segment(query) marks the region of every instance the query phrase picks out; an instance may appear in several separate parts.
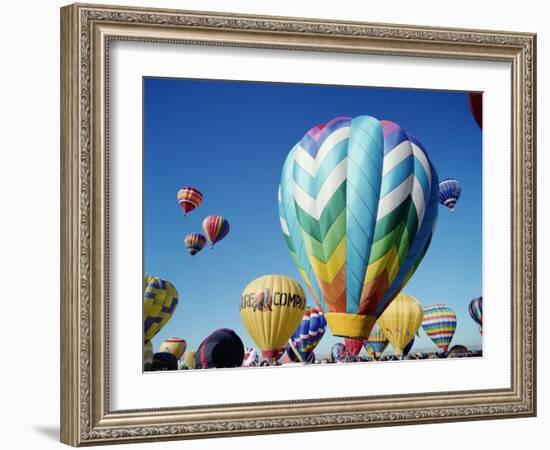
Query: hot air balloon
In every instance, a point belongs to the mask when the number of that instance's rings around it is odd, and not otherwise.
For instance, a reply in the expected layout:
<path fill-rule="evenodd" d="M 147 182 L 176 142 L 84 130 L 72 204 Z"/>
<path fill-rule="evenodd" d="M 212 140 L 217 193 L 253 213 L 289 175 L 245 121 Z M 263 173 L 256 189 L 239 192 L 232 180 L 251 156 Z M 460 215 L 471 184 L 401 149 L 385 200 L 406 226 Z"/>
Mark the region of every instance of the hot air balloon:
<path fill-rule="evenodd" d="M 258 366 L 260 362 L 260 358 L 259 354 L 257 350 L 249 347 L 245 349 L 244 357 L 242 366 L 245 367 L 253 367 Z"/>
<path fill-rule="evenodd" d="M 183 210 L 185 216 L 189 212 L 197 208 L 202 204 L 203 196 L 201 192 L 197 189 L 190 186 L 185 186 L 178 191 L 177 195 L 177 199 L 180 205 Z"/>
<path fill-rule="evenodd" d="M 315 364 L 316 360 L 314 352 L 310 352 L 302 356 L 297 350 L 293 349 L 291 345 L 288 345 L 286 351 L 284 355 L 281 359 L 281 364 L 296 363 L 311 364 Z"/>
<path fill-rule="evenodd" d="M 332 346 L 331 351 L 332 362 L 341 362 L 345 361 L 346 357 L 347 354 L 345 345 L 341 343 L 337 343 Z"/>
<path fill-rule="evenodd" d="M 172 315 L 178 303 L 178 294 L 174 286 L 169 282 L 160 278 L 144 275 L 144 304 L 143 308 L 144 326 L 144 344 L 152 339 L 168 321 Z"/>
<path fill-rule="evenodd" d="M 160 352 L 166 352 L 171 353 L 175 356 L 177 360 L 180 360 L 186 349 L 187 344 L 185 340 L 180 338 L 169 338 L 164 341 L 161 345 L 159 349 Z"/>
<path fill-rule="evenodd" d="M 199 233 L 190 233 L 185 237 L 184 242 L 187 249 L 189 253 L 193 256 L 202 250 L 206 243 L 206 239 L 205 236 Z"/>
<path fill-rule="evenodd" d="M 306 301 L 305 293 L 300 285 L 291 278 L 281 275 L 268 275 L 257 278 L 248 284 L 243 291 L 240 302 L 240 313 L 241 319 L 250 336 L 261 350 L 264 358 L 271 364 L 277 360 L 285 349 L 287 342 L 300 323 L 304 313 Z"/>
<path fill-rule="evenodd" d="M 366 339 L 377 319 L 411 277 L 428 249 L 436 219 L 439 189 L 437 174 L 420 142 L 397 124 L 367 116 L 360 116 L 355 118 L 339 117 L 310 130 L 289 153 L 283 167 L 279 192 L 279 211 L 281 227 L 294 262 L 318 306 L 323 310 L 332 333 L 337 336 Z"/>
<path fill-rule="evenodd" d="M 166 352 L 158 352 L 153 355 L 153 359 L 151 367 L 151 371 L 159 371 L 178 370 L 178 363 L 176 358 L 173 354 Z"/>
<path fill-rule="evenodd" d="M 447 305 L 439 304 L 431 305 L 424 308 L 424 317 L 422 323 L 422 327 L 426 333 L 436 345 L 440 349 L 445 352 L 447 350 L 456 330 L 457 321 L 455 312 Z"/>
<path fill-rule="evenodd" d="M 393 350 L 396 355 L 403 355 L 403 350 L 414 337 L 422 323 L 423 314 L 422 305 L 412 296 L 401 292 L 394 300 L 384 312 L 379 320 L 379 324 L 384 334 L 391 343 Z"/>
<path fill-rule="evenodd" d="M 454 213 L 454 208 L 461 194 L 461 185 L 457 180 L 453 179 L 443 179 L 439 184 L 439 202 L 443 205 L 447 207 Z"/>
<path fill-rule="evenodd" d="M 183 360 L 182 360 L 184 368 L 189 369 L 195 369 L 195 360 L 196 352 L 194 351 L 189 351 L 189 350 L 184 353 Z"/>
<path fill-rule="evenodd" d="M 377 321 L 369 336 L 368 340 L 365 340 L 363 344 L 367 353 L 376 359 L 379 359 L 382 354 L 387 347 L 389 343 L 388 339 L 384 335 Z"/>
<path fill-rule="evenodd" d="M 154 354 L 152 342 L 148 341 L 150 342 L 145 343 L 143 349 L 143 360 L 144 368 L 145 370 L 149 370 L 153 360 L 153 356 Z"/>
<path fill-rule="evenodd" d="M 477 297 L 479 298 L 475 298 L 470 302 L 469 307 L 469 311 L 470 315 L 475 322 L 479 325 L 479 330 L 481 334 L 482 332 L 482 297 Z"/>
<path fill-rule="evenodd" d="M 414 344 L 415 339 L 414 335 L 413 337 L 406 346 L 403 350 L 403 356 L 407 356 L 410 352 Z"/>
<path fill-rule="evenodd" d="M 482 106 L 483 100 L 482 93 L 470 92 L 468 95 L 468 104 L 473 117 L 479 128 L 482 128 Z"/>
<path fill-rule="evenodd" d="M 345 338 L 344 340 L 344 344 L 346 348 L 347 355 L 350 356 L 357 356 L 360 352 L 363 346 L 364 341 L 363 339 L 359 339 Z"/>
<path fill-rule="evenodd" d="M 203 341 L 199 346 L 195 355 L 195 368 L 200 369 L 242 367 L 244 356 L 244 346 L 241 339 L 232 329 L 217 329 Z"/>
<path fill-rule="evenodd" d="M 229 222 L 225 218 L 216 215 L 212 215 L 205 218 L 202 223 L 202 227 L 204 232 L 208 238 L 210 242 L 210 247 L 212 248 L 214 244 L 220 241 L 226 237 L 230 230 Z"/>
<path fill-rule="evenodd" d="M 301 323 L 289 340 L 289 346 L 288 353 L 293 352 L 297 358 L 303 362 L 307 360 L 309 355 L 316 347 L 323 336 L 327 327 L 326 320 L 322 312 L 314 308 L 307 307 L 304 313 Z"/>

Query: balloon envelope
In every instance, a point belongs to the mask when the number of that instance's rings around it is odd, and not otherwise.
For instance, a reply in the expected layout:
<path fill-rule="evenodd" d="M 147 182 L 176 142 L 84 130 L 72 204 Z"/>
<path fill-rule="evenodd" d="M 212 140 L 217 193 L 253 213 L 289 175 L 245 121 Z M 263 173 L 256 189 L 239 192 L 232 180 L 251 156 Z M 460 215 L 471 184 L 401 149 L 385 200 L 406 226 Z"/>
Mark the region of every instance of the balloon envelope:
<path fill-rule="evenodd" d="M 323 313 L 315 308 L 307 307 L 304 313 L 300 324 L 289 340 L 290 352 L 298 352 L 301 360 L 305 361 L 310 353 L 314 350 L 320 341 L 324 334 L 327 326 L 326 320 Z"/>
<path fill-rule="evenodd" d="M 178 202 L 185 214 L 199 207 L 202 203 L 203 197 L 202 193 L 197 189 L 190 186 L 185 186 L 178 191 L 177 196 Z"/>
<path fill-rule="evenodd" d="M 384 334 L 389 340 L 396 355 L 403 355 L 403 350 L 414 337 L 422 323 L 423 315 L 422 305 L 412 296 L 401 292 L 394 300 L 381 316 L 379 320 L 379 324 Z"/>
<path fill-rule="evenodd" d="M 479 298 L 475 298 L 470 302 L 469 307 L 469 311 L 470 315 L 475 322 L 479 325 L 479 330 L 481 334 L 482 332 L 482 297 L 477 297 Z"/>
<path fill-rule="evenodd" d="M 291 278 L 281 275 L 267 275 L 258 278 L 249 283 L 242 292 L 240 304 L 240 313 L 241 319 L 248 333 L 262 352 L 263 357 L 272 361 L 278 359 L 284 350 L 290 337 L 299 325 L 304 314 L 306 299 L 305 294 L 301 286 Z"/>
<path fill-rule="evenodd" d="M 254 367 L 259 365 L 260 361 L 260 356 L 257 350 L 253 348 L 246 348 L 245 350 L 242 367 Z"/>
<path fill-rule="evenodd" d="M 199 346 L 195 355 L 195 369 L 224 368 L 238 367 L 242 366 L 244 355 L 244 346 L 238 335 L 232 329 L 218 329 L 206 338 Z"/>
<path fill-rule="evenodd" d="M 357 356 L 360 352 L 363 346 L 364 341 L 363 339 L 359 339 L 345 338 L 344 340 L 344 344 L 346 348 L 347 354 L 350 356 Z"/>
<path fill-rule="evenodd" d="M 332 346 L 331 351 L 331 356 L 333 361 L 336 362 L 341 362 L 345 360 L 347 354 L 345 345 L 341 343 L 337 343 Z"/>
<path fill-rule="evenodd" d="M 165 352 L 172 353 L 178 361 L 182 356 L 186 349 L 187 344 L 185 340 L 180 338 L 175 338 L 169 338 L 164 341 L 161 345 L 159 349 L 160 352 Z"/>
<path fill-rule="evenodd" d="M 193 256 L 202 250 L 206 244 L 206 240 L 205 236 L 199 233 L 189 233 L 184 239 L 184 243 L 189 253 Z"/>
<path fill-rule="evenodd" d="M 406 346 L 403 350 L 403 356 L 407 356 L 410 352 L 414 344 L 415 339 L 414 336 L 413 337 Z"/>
<path fill-rule="evenodd" d="M 368 339 L 364 341 L 363 344 L 367 353 L 377 359 L 380 357 L 387 347 L 390 341 L 386 338 L 381 329 L 378 322 L 377 322 L 371 332 Z"/>
<path fill-rule="evenodd" d="M 470 110 L 475 121 L 480 128 L 482 128 L 482 115 L 483 107 L 482 109 L 483 99 L 483 94 L 481 93 L 472 92 L 468 94 L 468 102 Z"/>
<path fill-rule="evenodd" d="M 205 234 L 210 242 L 211 247 L 216 243 L 220 241 L 227 236 L 230 230 L 229 222 L 225 218 L 216 215 L 212 215 L 205 218 L 202 223 L 202 227 Z"/>
<path fill-rule="evenodd" d="M 439 189 L 437 174 L 420 142 L 397 124 L 367 116 L 339 117 L 311 129 L 289 153 L 283 167 L 279 192 L 279 213 L 282 230 L 292 257 L 303 279 L 319 307 L 324 311 L 333 335 L 353 338 L 367 338 L 376 320 L 408 281 L 420 263 L 428 248 L 436 220 Z"/>
<path fill-rule="evenodd" d="M 143 349 L 143 361 L 144 367 L 148 367 L 152 364 L 154 352 L 152 342 L 148 341 L 150 342 L 145 343 Z"/>
<path fill-rule="evenodd" d="M 453 179 L 444 179 L 439 184 L 439 202 L 453 211 L 456 204 L 461 194 L 461 185 L 457 180 Z"/>
<path fill-rule="evenodd" d="M 146 343 L 154 337 L 170 319 L 178 303 L 178 294 L 174 286 L 169 282 L 158 277 L 144 275 L 144 303 L 143 307 L 144 333 L 144 342 Z"/>
<path fill-rule="evenodd" d="M 165 352 L 159 352 L 154 354 L 152 363 L 151 368 L 152 371 L 159 371 L 178 370 L 178 365 L 176 357 L 173 354 Z"/>
<path fill-rule="evenodd" d="M 446 351 L 455 333 L 457 322 L 455 312 L 447 305 L 437 304 L 435 305 L 431 305 L 424 308 L 424 316 L 422 324 L 423 329 L 440 350 Z"/>

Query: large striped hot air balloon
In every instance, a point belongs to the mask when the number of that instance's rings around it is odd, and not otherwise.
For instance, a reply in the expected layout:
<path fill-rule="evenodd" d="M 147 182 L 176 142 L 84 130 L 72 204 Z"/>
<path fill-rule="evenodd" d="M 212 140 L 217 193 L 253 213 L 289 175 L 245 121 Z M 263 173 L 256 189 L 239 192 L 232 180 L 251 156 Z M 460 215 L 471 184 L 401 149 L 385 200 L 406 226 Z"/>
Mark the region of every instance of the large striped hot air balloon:
<path fill-rule="evenodd" d="M 185 215 L 189 212 L 197 208 L 202 204 L 203 196 L 201 192 L 197 189 L 190 186 L 185 186 L 178 191 L 177 196 L 177 200 Z"/>
<path fill-rule="evenodd" d="M 220 241 L 228 235 L 230 229 L 229 222 L 223 217 L 215 215 L 212 215 L 205 218 L 202 223 L 202 227 L 204 232 L 208 238 L 210 242 L 211 249 L 214 245 L 214 244 Z"/>
<path fill-rule="evenodd" d="M 439 202 L 451 210 L 451 212 L 454 212 L 454 208 L 461 194 L 461 185 L 457 180 L 453 179 L 443 179 L 439 184 Z"/>
<path fill-rule="evenodd" d="M 186 349 L 187 345 L 186 341 L 183 339 L 175 337 L 177 338 L 169 338 L 164 341 L 159 348 L 159 352 L 164 352 L 171 353 L 175 356 L 177 360 L 180 360 Z"/>
<path fill-rule="evenodd" d="M 456 329 L 457 323 L 455 312 L 447 305 L 439 304 L 431 305 L 424 308 L 424 317 L 422 323 L 422 327 L 426 333 L 431 339 L 437 347 L 443 351 L 447 351 Z"/>
<path fill-rule="evenodd" d="M 378 322 L 384 334 L 389 340 L 396 355 L 403 355 L 404 349 L 413 338 L 421 326 L 423 318 L 423 310 L 421 304 L 412 296 L 404 293 L 400 293 L 383 313 Z"/>
<path fill-rule="evenodd" d="M 178 303 L 178 294 L 174 286 L 169 282 L 157 277 L 144 275 L 144 300 L 143 309 L 144 331 L 144 344 L 152 339 L 170 319 Z"/>
<path fill-rule="evenodd" d="M 389 343 L 388 339 L 385 336 L 377 322 L 373 328 L 370 334 L 368 339 L 363 342 L 363 344 L 367 353 L 376 359 L 379 359 L 382 354 L 387 347 Z"/>
<path fill-rule="evenodd" d="M 288 352 L 294 352 L 295 356 L 302 362 L 307 361 L 310 353 L 312 353 L 320 341 L 324 334 L 327 326 L 326 320 L 322 312 L 314 308 L 307 307 L 304 313 L 302 320 L 300 324 L 289 340 L 289 347 Z"/>
<path fill-rule="evenodd" d="M 475 322 L 479 325 L 479 330 L 481 334 L 482 332 L 482 327 L 483 323 L 482 318 L 482 297 L 477 297 L 479 298 L 475 298 L 470 302 L 469 307 L 469 311 L 470 315 Z"/>
<path fill-rule="evenodd" d="M 347 355 L 350 356 L 357 356 L 360 352 L 363 346 L 364 340 L 362 339 L 349 338 L 345 338 L 344 340 L 344 344 L 346 348 Z"/>
<path fill-rule="evenodd" d="M 193 256 L 202 250 L 206 244 L 206 240 L 205 236 L 199 233 L 189 233 L 184 239 L 184 243 L 187 249 L 191 256 Z"/>
<path fill-rule="evenodd" d="M 408 281 L 420 263 L 429 246 L 436 219 L 439 189 L 437 174 L 424 149 L 417 139 L 394 123 L 367 116 L 360 116 L 355 118 L 339 117 L 310 130 L 290 152 L 284 163 L 279 191 L 279 210 L 281 225 L 288 247 L 300 274 L 318 305 L 324 312 L 333 335 L 353 338 L 367 338 L 376 320 Z"/>
<path fill-rule="evenodd" d="M 247 331 L 261 351 L 264 358 L 271 364 L 279 359 L 285 349 L 289 339 L 300 324 L 304 313 L 306 302 L 305 293 L 300 284 L 288 277 L 281 275 L 267 275 L 258 278 L 249 283 L 242 292 L 240 303 L 240 317 Z"/>

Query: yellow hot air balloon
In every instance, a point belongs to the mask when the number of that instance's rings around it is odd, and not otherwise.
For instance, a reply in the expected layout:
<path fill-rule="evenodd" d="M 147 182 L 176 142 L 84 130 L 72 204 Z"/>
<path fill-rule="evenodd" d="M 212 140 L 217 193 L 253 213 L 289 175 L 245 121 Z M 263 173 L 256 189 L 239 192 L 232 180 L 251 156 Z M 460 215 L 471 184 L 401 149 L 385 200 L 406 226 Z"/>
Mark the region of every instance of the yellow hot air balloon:
<path fill-rule="evenodd" d="M 412 296 L 407 294 L 401 293 L 393 300 L 378 320 L 379 325 L 386 337 L 390 342 L 396 355 L 403 355 L 403 350 L 414 337 L 422 323 L 423 315 L 423 306 Z"/>
<path fill-rule="evenodd" d="M 305 293 L 299 283 L 288 277 L 281 275 L 266 275 L 256 279 L 247 285 L 242 294 L 240 304 L 240 311 L 241 319 L 250 336 L 261 350 L 264 358 L 271 364 L 278 359 L 284 350 L 288 340 L 300 324 L 303 316 L 306 304 Z"/>
<path fill-rule="evenodd" d="M 161 344 L 159 352 L 165 352 L 173 354 L 179 361 L 186 349 L 187 344 L 185 340 L 180 338 L 168 338 Z"/>
<path fill-rule="evenodd" d="M 184 355 L 184 363 L 188 370 L 189 369 L 194 369 L 195 367 L 195 360 L 196 352 L 194 351 L 186 351 Z"/>
<path fill-rule="evenodd" d="M 178 303 L 178 293 L 174 286 L 169 282 L 160 278 L 146 275 L 144 277 L 143 317 L 144 323 L 144 343 L 148 342 L 158 333 L 171 317 Z"/>
<path fill-rule="evenodd" d="M 145 342 L 143 349 L 143 362 L 144 366 L 152 363 L 154 354 L 152 342 L 150 341 L 146 343 Z"/>

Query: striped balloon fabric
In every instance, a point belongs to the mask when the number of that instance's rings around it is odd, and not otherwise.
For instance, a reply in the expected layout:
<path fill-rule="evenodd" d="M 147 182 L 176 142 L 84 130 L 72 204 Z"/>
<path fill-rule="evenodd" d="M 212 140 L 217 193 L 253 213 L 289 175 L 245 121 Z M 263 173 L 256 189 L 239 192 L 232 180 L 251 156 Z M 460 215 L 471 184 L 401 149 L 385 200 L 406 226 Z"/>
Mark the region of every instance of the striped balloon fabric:
<path fill-rule="evenodd" d="M 378 359 L 386 349 L 389 343 L 389 341 L 385 336 L 382 331 L 382 330 L 377 322 L 371 332 L 368 339 L 364 341 L 363 346 L 364 344 L 365 349 L 369 355 L 373 356 Z"/>
<path fill-rule="evenodd" d="M 439 184 L 439 202 L 450 209 L 454 213 L 454 208 L 461 194 L 461 185 L 457 180 L 453 179 L 443 179 Z"/>
<path fill-rule="evenodd" d="M 202 227 L 204 232 L 208 238 L 210 242 L 210 247 L 212 248 L 214 244 L 220 241 L 228 235 L 230 229 L 229 222 L 224 217 L 213 215 L 205 218 L 202 223 Z"/>
<path fill-rule="evenodd" d="M 415 338 L 413 337 L 406 346 L 403 350 L 403 356 L 407 356 L 410 352 L 414 344 Z"/>
<path fill-rule="evenodd" d="M 347 354 L 346 353 L 346 348 L 344 344 L 342 343 L 337 343 L 332 346 L 331 351 L 331 357 L 333 362 L 343 362 L 346 358 Z"/>
<path fill-rule="evenodd" d="M 193 256 L 202 250 L 206 244 L 206 240 L 205 236 L 199 233 L 189 233 L 184 239 L 184 243 L 189 253 Z"/>
<path fill-rule="evenodd" d="M 189 212 L 197 208 L 202 204 L 203 196 L 201 192 L 197 189 L 190 186 L 185 186 L 179 190 L 177 194 L 177 198 L 178 202 L 186 215 Z"/>
<path fill-rule="evenodd" d="M 169 282 L 160 278 L 144 275 L 144 304 L 143 308 L 144 332 L 144 342 L 146 343 L 152 339 L 170 319 L 178 303 L 178 294 L 174 286 Z"/>
<path fill-rule="evenodd" d="M 393 122 L 381 121 L 369 116 L 360 116 L 355 118 L 339 117 L 310 130 L 290 152 L 284 164 L 279 191 L 279 211 L 281 227 L 294 262 L 318 306 L 326 312 L 326 318 L 333 335 L 354 338 L 367 338 L 376 320 L 413 274 L 427 250 L 436 221 L 439 189 L 438 178 L 425 150 L 416 138 Z"/>
<path fill-rule="evenodd" d="M 299 353 L 299 357 L 304 361 L 306 361 L 310 353 L 315 349 L 325 332 L 327 325 L 326 320 L 323 313 L 317 309 L 308 307 L 305 311 L 301 323 L 289 340 L 289 344 L 293 350 Z"/>
<path fill-rule="evenodd" d="M 469 307 L 469 311 L 470 315 L 475 322 L 479 325 L 479 330 L 482 335 L 482 327 L 483 323 L 482 318 L 482 297 L 477 297 L 479 298 L 475 298 L 470 302 Z"/>
<path fill-rule="evenodd" d="M 180 338 L 174 337 L 176 338 L 169 338 L 164 341 L 159 348 L 159 352 L 164 352 L 173 354 L 177 360 L 180 360 L 186 350 L 187 344 L 185 340 Z"/>
<path fill-rule="evenodd" d="M 260 361 L 260 355 L 258 351 L 256 349 L 248 347 L 245 350 L 242 366 L 245 367 L 254 367 L 259 365 Z"/>
<path fill-rule="evenodd" d="M 422 327 L 426 333 L 440 350 L 447 351 L 455 332 L 457 324 L 456 314 L 448 305 L 436 304 L 424 308 L 424 317 L 422 323 Z"/>

